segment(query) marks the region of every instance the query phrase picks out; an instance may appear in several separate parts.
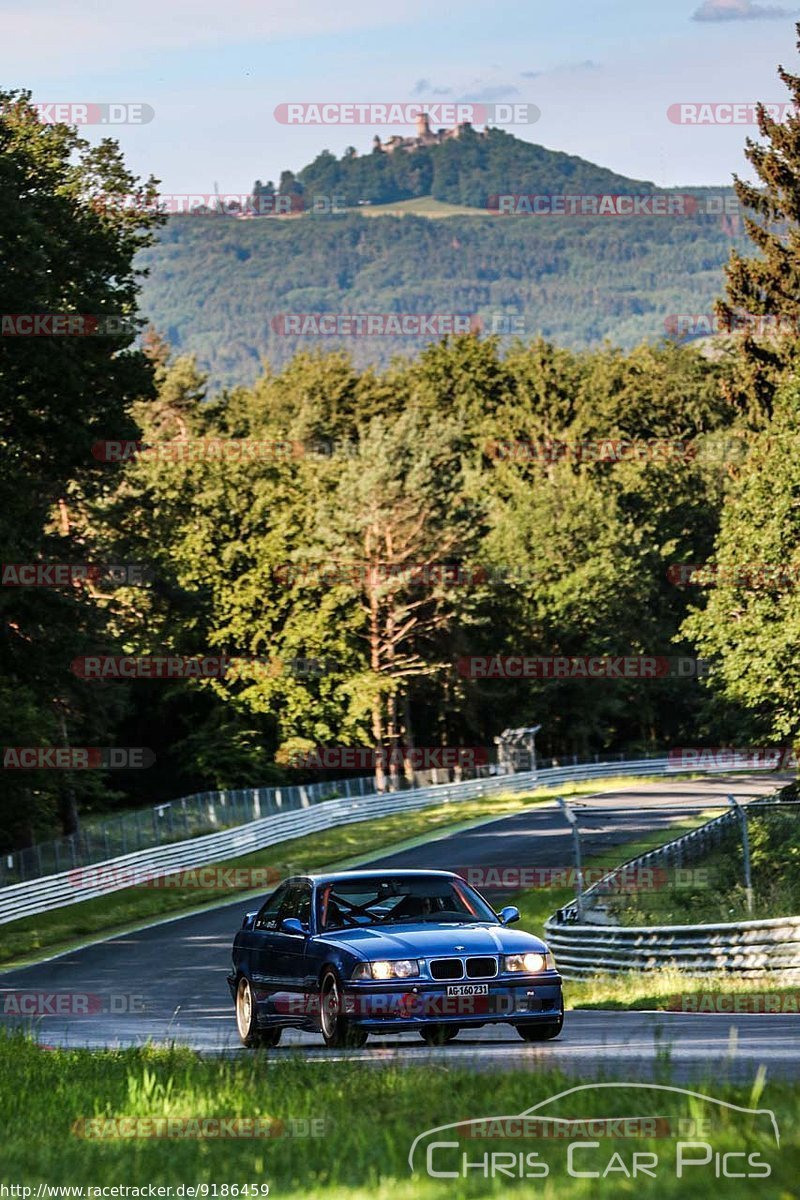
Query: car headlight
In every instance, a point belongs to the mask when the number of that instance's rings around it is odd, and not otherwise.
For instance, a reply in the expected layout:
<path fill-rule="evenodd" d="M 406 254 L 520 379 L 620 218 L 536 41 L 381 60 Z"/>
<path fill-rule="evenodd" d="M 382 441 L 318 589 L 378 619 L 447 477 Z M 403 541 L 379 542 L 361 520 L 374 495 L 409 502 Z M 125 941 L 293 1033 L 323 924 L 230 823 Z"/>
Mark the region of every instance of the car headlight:
<path fill-rule="evenodd" d="M 394 979 L 405 979 L 419 975 L 419 963 L 415 960 L 398 960 L 394 961 L 380 960 L 379 961 L 360 963 L 355 969 L 352 976 L 353 980 L 366 979 L 372 979 L 384 981 Z"/>
<path fill-rule="evenodd" d="M 544 953 L 530 952 L 521 954 L 507 955 L 505 959 L 505 971 L 510 972 L 515 972 L 532 974 L 555 968 L 553 957 L 549 950 Z"/>

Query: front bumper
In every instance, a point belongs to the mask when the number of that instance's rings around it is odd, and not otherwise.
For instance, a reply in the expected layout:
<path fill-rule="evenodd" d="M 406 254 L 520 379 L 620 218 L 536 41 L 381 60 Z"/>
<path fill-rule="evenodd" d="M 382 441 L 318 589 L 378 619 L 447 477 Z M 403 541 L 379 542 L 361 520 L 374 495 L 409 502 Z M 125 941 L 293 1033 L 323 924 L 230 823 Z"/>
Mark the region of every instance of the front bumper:
<path fill-rule="evenodd" d="M 432 1023 L 459 1026 L 476 1026 L 492 1023 L 514 1022 L 551 1023 L 561 1019 L 563 1008 L 562 980 L 556 971 L 552 971 L 536 976 L 488 981 L 485 995 L 448 996 L 448 984 L 419 980 L 387 984 L 370 982 L 346 984 L 343 989 L 343 1013 L 354 1024 L 367 1029 L 416 1029 Z"/>

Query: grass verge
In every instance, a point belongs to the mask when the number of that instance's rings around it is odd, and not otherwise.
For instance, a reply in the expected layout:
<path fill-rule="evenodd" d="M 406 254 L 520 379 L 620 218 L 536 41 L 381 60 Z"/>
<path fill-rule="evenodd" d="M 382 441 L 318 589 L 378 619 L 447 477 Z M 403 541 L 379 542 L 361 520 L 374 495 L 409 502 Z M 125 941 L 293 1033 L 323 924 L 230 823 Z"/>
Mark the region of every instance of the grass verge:
<path fill-rule="evenodd" d="M 455 1122 L 517 1114 L 577 1084 L 575 1080 L 549 1068 L 493 1074 L 488 1087 L 486 1075 L 436 1060 L 417 1066 L 371 1065 L 348 1059 L 309 1062 L 281 1055 L 248 1054 L 234 1059 L 205 1059 L 183 1048 L 112 1051 L 46 1050 L 18 1035 L 0 1038 L 0 1108 L 9 1119 L 3 1136 L 2 1179 L 29 1187 L 93 1185 L 164 1186 L 208 1185 L 207 1196 L 233 1196 L 231 1185 L 269 1185 L 271 1195 L 286 1200 L 321 1196 L 329 1200 L 442 1200 L 515 1194 L 545 1200 L 578 1200 L 599 1195 L 706 1198 L 710 1185 L 717 1195 L 736 1197 L 794 1197 L 800 1154 L 796 1084 L 765 1081 L 762 1073 L 749 1085 L 720 1084 L 709 1080 L 687 1085 L 692 1091 L 763 1114 L 750 1115 L 677 1092 L 639 1088 L 626 1082 L 618 1089 L 590 1088 L 546 1106 L 546 1115 L 570 1119 L 629 1117 L 660 1121 L 656 1138 L 582 1132 L 570 1137 L 538 1135 L 484 1141 L 449 1130 L 425 1141 L 413 1160 L 418 1172 L 413 1176 L 407 1159 L 414 1139 L 425 1131 Z M 276 1135 L 266 1139 L 167 1137 L 108 1138 L 119 1129 L 108 1120 L 118 1118 L 258 1118 Z M 706 1142 L 714 1152 L 745 1152 L 732 1160 L 739 1177 L 719 1179 L 713 1156 L 705 1162 L 697 1141 Z M 433 1169 L 456 1170 L 456 1178 L 434 1179 L 425 1170 L 425 1149 L 434 1140 L 457 1142 L 455 1149 L 437 1149 L 432 1159 Z M 633 1153 L 655 1155 L 648 1175 L 630 1178 Z M 681 1141 L 694 1143 L 684 1154 L 697 1162 L 677 1178 L 676 1161 Z M 506 1152 L 505 1168 L 487 1179 L 493 1160 L 483 1156 Z M 581 1140 L 571 1174 L 568 1169 L 568 1143 Z M 313 1126 L 323 1118 L 322 1137 L 297 1136 Z M 657 1082 L 669 1083 L 669 1064 L 660 1062 Z M 523 1161 L 530 1177 L 519 1179 L 519 1155 L 534 1157 Z M 777 1147 L 774 1126 L 764 1110 L 774 1111 L 781 1139 Z M 463 1152 L 468 1161 L 485 1165 L 463 1173 Z M 598 1173 L 592 1178 L 575 1178 L 578 1170 Z"/>
<path fill-rule="evenodd" d="M 563 986 L 570 1008 L 650 1010 L 657 1009 L 681 1012 L 717 1012 L 734 1014 L 756 1012 L 800 1013 L 800 988 L 796 977 L 774 972 L 754 980 L 724 972 L 710 972 L 701 976 L 689 976 L 675 968 L 667 967 L 645 972 L 630 972 L 617 976 L 598 974 L 586 980 L 568 982 Z"/>

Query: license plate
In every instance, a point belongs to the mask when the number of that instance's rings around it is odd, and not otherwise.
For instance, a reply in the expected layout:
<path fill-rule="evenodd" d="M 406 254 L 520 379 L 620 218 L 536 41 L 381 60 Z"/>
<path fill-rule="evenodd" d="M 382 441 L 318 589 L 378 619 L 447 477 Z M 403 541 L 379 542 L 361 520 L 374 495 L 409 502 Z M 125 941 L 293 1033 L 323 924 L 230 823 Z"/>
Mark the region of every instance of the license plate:
<path fill-rule="evenodd" d="M 489 984 L 465 984 L 461 985 L 448 985 L 446 991 L 447 997 L 463 997 L 488 995 L 489 991 Z"/>

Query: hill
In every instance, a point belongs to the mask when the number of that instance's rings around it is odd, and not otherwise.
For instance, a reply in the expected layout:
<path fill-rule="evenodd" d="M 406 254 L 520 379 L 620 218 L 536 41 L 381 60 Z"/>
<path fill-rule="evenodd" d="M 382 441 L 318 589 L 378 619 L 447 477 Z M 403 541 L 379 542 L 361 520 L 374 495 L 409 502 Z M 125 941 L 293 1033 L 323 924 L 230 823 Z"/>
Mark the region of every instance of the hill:
<path fill-rule="evenodd" d="M 346 346 L 357 363 L 387 363 L 392 354 L 418 352 L 420 341 L 406 337 L 306 337 L 277 332 L 272 322 L 284 313 L 477 313 L 491 320 L 494 313 L 522 318 L 525 338 L 539 333 L 559 344 L 580 349 L 608 339 L 624 347 L 665 336 L 665 320 L 672 314 L 708 312 L 722 285 L 722 270 L 733 241 L 712 217 L 681 223 L 651 218 L 623 223 L 600 219 L 451 217 L 435 220 L 416 216 L 369 218 L 355 213 L 291 222 L 186 216 L 171 218 L 157 246 L 140 255 L 140 265 L 151 269 L 142 289 L 142 310 L 180 352 L 193 352 L 218 386 L 254 381 L 263 356 L 279 367 L 299 348 Z"/>
<path fill-rule="evenodd" d="M 502 192 L 516 193 L 585 192 L 645 192 L 655 190 L 652 183 L 630 179 L 577 157 L 521 140 L 497 128 L 481 133 L 468 128 L 460 130 L 460 136 L 438 145 L 421 145 L 410 152 L 400 149 L 391 154 L 377 148 L 367 155 L 345 154 L 340 160 L 326 150 L 298 173 L 296 181 L 307 194 L 342 195 L 347 205 L 356 206 L 360 202 L 382 204 L 427 196 L 451 204 L 486 209 L 492 195 Z M 281 190 L 285 187 L 288 175 L 284 173 Z"/>
<path fill-rule="evenodd" d="M 142 289 L 142 312 L 179 351 L 194 353 L 216 386 L 253 382 L 263 357 L 280 367 L 300 348 L 348 348 L 357 364 L 386 364 L 394 354 L 416 354 L 422 345 L 420 338 L 391 334 L 371 337 L 293 333 L 299 322 L 284 321 L 285 314 L 465 314 L 483 319 L 485 330 L 544 337 L 575 350 L 609 340 L 623 347 L 663 337 L 674 314 L 708 313 L 722 286 L 722 270 L 733 245 L 746 245 L 731 221 L 711 216 L 506 216 L 487 212 L 488 197 L 507 191 L 520 194 L 652 194 L 655 185 L 632 180 L 579 159 L 493 131 L 415 150 L 337 159 L 326 151 L 295 178 L 285 171 L 280 188 L 370 204 L 339 213 L 304 213 L 293 217 L 241 220 L 214 214 L 171 217 L 157 244 L 140 255 L 139 265 L 150 270 Z"/>

